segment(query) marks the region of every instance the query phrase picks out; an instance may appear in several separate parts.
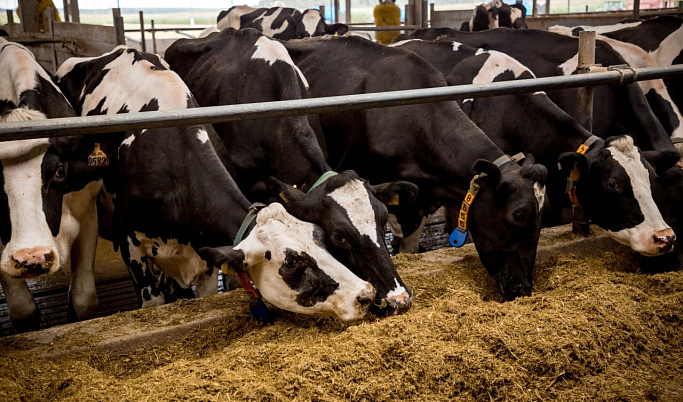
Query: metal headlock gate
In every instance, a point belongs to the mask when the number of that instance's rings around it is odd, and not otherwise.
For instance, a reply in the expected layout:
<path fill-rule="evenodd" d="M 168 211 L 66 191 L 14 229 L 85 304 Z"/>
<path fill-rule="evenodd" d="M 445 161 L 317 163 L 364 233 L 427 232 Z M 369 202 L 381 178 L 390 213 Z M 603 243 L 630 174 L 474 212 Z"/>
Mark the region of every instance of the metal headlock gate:
<path fill-rule="evenodd" d="M 130 130 L 213 123 L 344 111 L 425 103 L 549 90 L 602 85 L 616 85 L 629 84 L 645 80 L 679 77 L 683 80 L 683 64 L 665 67 L 631 68 L 625 67 L 603 72 L 557 77 L 540 78 L 484 84 L 455 86 L 340 96 L 283 101 L 195 108 L 191 109 L 155 111 L 112 115 L 91 116 L 4 123 L 0 124 L 0 141 L 126 131 Z"/>

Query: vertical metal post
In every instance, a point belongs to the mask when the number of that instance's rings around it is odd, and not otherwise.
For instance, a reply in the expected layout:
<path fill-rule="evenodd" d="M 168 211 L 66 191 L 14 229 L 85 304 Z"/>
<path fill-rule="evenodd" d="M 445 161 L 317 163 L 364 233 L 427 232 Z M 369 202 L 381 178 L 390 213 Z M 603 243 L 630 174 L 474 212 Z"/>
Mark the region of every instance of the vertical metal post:
<path fill-rule="evenodd" d="M 633 18 L 634 20 L 638 20 L 639 18 L 640 4 L 640 0 L 634 0 L 633 5 Z"/>
<path fill-rule="evenodd" d="M 113 8 L 112 10 L 115 35 L 114 42 L 115 40 L 115 45 L 125 45 L 125 36 L 123 18 L 121 15 L 121 12 L 119 8 Z"/>
<path fill-rule="evenodd" d="M 421 13 L 420 28 L 424 28 L 428 27 L 428 0 L 421 0 Z"/>
<path fill-rule="evenodd" d="M 9 24 L 13 24 L 14 22 L 13 15 L 13 11 L 11 10 L 6 10 L 7 19 L 7 23 Z"/>
<path fill-rule="evenodd" d="M 415 8 L 414 5 L 414 1 L 416 0 L 409 0 L 409 1 L 405 6 L 405 24 L 408 25 L 414 25 L 416 24 L 416 20 L 414 12 Z"/>
<path fill-rule="evenodd" d="M 144 20 L 143 11 L 139 11 L 140 28 L 141 40 L 141 48 L 143 52 L 146 52 L 146 44 L 145 37 L 144 24 Z"/>
<path fill-rule="evenodd" d="M 550 14 L 550 5 L 551 1 L 550 0 L 546 0 L 546 4 L 545 5 L 546 9 L 545 10 L 545 14 L 548 15 Z"/>
<path fill-rule="evenodd" d="M 596 31 L 580 31 L 579 36 L 578 67 L 578 74 L 589 73 L 589 66 L 595 64 L 595 49 Z M 577 101 L 578 105 L 577 121 L 585 128 L 589 131 L 592 131 L 593 119 L 593 87 L 590 86 L 577 88 L 578 97 Z"/>
<path fill-rule="evenodd" d="M 151 25 L 152 33 L 151 31 L 153 49 L 153 53 L 156 54 L 157 52 L 157 46 L 155 34 L 154 28 L 155 30 L 155 24 L 153 18 L 151 21 Z"/>
<path fill-rule="evenodd" d="M 537 0 L 532 0 L 532 17 L 537 17 L 538 13 Z"/>
<path fill-rule="evenodd" d="M 351 0 L 345 0 L 345 23 L 347 24 L 351 23 Z"/>
<path fill-rule="evenodd" d="M 334 21 L 335 23 L 339 23 L 340 22 L 339 17 L 339 0 L 334 0 Z"/>
<path fill-rule="evenodd" d="M 596 31 L 582 31 L 579 33 L 578 70 L 579 74 L 590 73 L 590 66 L 595 64 L 595 49 Z M 577 87 L 577 121 L 587 130 L 592 132 L 593 118 L 593 86 Z M 590 231 L 590 225 L 585 219 L 582 207 L 579 205 L 573 205 L 573 209 L 572 232 L 588 236 Z"/>

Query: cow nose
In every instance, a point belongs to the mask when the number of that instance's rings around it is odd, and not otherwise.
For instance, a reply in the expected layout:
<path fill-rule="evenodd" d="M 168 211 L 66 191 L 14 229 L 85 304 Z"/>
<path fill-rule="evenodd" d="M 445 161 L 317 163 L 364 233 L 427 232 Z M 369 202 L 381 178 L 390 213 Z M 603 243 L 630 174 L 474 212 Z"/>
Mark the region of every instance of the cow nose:
<path fill-rule="evenodd" d="M 667 253 L 673 250 L 674 245 L 676 237 L 672 229 L 669 228 L 665 230 L 656 232 L 653 237 L 654 242 L 657 248 L 658 253 L 661 254 Z"/>
<path fill-rule="evenodd" d="M 44 247 L 36 247 L 29 249 L 21 249 L 11 255 L 11 259 L 14 264 L 16 269 L 20 271 L 22 276 L 34 276 L 43 274 L 49 272 L 53 265 L 55 260 L 55 254 L 50 248 Z"/>
<path fill-rule="evenodd" d="M 410 294 L 406 291 L 398 295 L 391 296 L 386 298 L 387 304 L 387 311 L 388 315 L 396 315 L 405 313 L 410 307 L 412 302 L 412 298 Z"/>
<path fill-rule="evenodd" d="M 360 291 L 356 298 L 357 302 L 359 303 L 362 316 L 365 316 L 369 310 L 370 306 L 372 306 L 375 299 L 376 291 L 369 283 L 365 290 Z"/>

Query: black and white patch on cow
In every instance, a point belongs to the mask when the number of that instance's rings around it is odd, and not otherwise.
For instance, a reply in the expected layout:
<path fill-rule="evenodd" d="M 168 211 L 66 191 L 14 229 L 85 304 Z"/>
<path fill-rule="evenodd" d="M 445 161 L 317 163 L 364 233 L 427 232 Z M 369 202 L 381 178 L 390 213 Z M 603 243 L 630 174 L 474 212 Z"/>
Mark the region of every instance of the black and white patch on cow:
<path fill-rule="evenodd" d="M 69 296 L 68 316 L 70 320 L 90 318 L 95 315 L 98 303 L 92 273 L 97 239 L 97 216 L 94 204 L 89 202 L 101 186 L 101 182 L 77 183 L 69 181 L 69 165 L 62 160 L 62 152 L 70 148 L 69 140 L 32 139 L 0 142 L 0 186 L 0 239 L 2 243 L 2 255 L 0 261 L 0 278 L 7 300 L 10 319 L 16 331 L 37 329 L 38 315 L 37 309 L 24 280 L 53 273 L 66 265 L 67 259 L 71 258 L 72 281 Z M 32 53 L 24 47 L 0 38 L 0 122 L 26 121 L 75 116 L 74 111 L 51 77 L 36 61 Z"/>
<path fill-rule="evenodd" d="M 304 314 L 334 314 L 344 321 L 353 320 L 364 317 L 375 298 L 375 290 L 369 283 L 359 279 L 325 250 L 323 237 L 320 227 L 294 218 L 279 203 L 274 203 L 260 211 L 256 218 L 256 225 L 245 239 L 237 246 L 208 249 L 200 249 L 200 254 L 216 267 L 226 264 L 235 272 L 246 271 L 266 300 L 280 308 Z"/>
<path fill-rule="evenodd" d="M 252 59 L 260 59 L 266 61 L 271 66 L 278 61 L 288 64 L 296 73 L 307 91 L 309 89 L 309 85 L 305 77 L 298 67 L 295 65 L 286 49 L 277 43 L 265 37 L 260 37 L 256 42 L 254 46 L 256 49 L 252 55 Z"/>

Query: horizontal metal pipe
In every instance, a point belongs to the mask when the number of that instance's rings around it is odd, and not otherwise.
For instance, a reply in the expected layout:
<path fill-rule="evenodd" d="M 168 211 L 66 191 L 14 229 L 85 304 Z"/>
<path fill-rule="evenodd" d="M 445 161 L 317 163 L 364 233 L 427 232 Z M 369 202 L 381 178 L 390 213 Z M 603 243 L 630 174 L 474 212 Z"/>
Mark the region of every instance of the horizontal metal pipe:
<path fill-rule="evenodd" d="M 488 84 L 455 86 L 319 98 L 186 109 L 110 115 L 78 117 L 18 122 L 0 123 L 0 141 L 124 131 L 141 129 L 235 121 L 375 108 L 502 95 L 586 86 L 607 85 L 615 85 L 632 82 L 635 75 L 638 81 L 683 75 L 683 65 L 676 66 L 641 68 L 632 70 L 599 72 L 588 74 L 498 82 Z"/>

